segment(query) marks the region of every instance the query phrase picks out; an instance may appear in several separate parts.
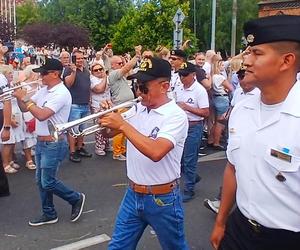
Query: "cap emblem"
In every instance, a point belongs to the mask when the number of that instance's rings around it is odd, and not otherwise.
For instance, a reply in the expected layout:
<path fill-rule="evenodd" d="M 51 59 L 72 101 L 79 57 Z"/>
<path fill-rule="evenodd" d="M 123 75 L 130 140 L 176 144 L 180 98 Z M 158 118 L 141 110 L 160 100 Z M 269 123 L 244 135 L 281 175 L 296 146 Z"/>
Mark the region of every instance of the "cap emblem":
<path fill-rule="evenodd" d="M 253 34 L 249 34 L 246 39 L 248 43 L 250 43 L 254 42 L 254 38 L 255 38 Z"/>
<path fill-rule="evenodd" d="M 145 59 L 141 62 L 140 69 L 138 70 L 143 71 L 147 71 L 147 70 L 152 68 L 152 63 L 150 59 Z"/>

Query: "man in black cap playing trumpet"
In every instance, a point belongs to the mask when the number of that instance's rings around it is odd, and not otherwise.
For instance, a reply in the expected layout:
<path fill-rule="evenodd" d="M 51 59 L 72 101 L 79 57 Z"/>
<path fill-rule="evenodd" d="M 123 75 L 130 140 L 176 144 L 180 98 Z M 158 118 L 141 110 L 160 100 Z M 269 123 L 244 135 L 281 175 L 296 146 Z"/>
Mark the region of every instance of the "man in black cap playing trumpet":
<path fill-rule="evenodd" d="M 261 90 L 261 94 L 250 97 L 235 106 L 229 120 L 229 143 L 227 149 L 228 162 L 224 174 L 223 188 L 220 208 L 211 237 L 212 244 L 215 249 L 242 250 L 294 250 L 299 249 L 300 243 L 300 137 L 299 129 L 300 125 L 300 82 L 296 80 L 296 75 L 300 68 L 300 16 L 272 16 L 254 20 L 246 23 L 244 27 L 245 36 L 250 46 L 250 52 L 244 59 L 244 65 L 246 69 L 244 81 L 255 86 Z M 229 217 L 229 213 L 236 198 L 237 207 Z"/>
<path fill-rule="evenodd" d="M 182 202 L 179 189 L 180 163 L 188 127 L 188 121 L 185 112 L 171 100 L 167 96 L 171 74 L 171 65 L 165 60 L 153 57 L 142 61 L 139 71 L 129 79 L 137 79 L 136 90 L 137 95 L 142 97 L 142 101 L 134 108 L 126 112 L 136 111 L 136 115 L 124 121 L 119 113 L 110 113 L 100 119 L 100 125 L 124 133 L 127 138 L 127 173 L 129 185 L 119 210 L 112 239 L 109 245 L 109 249 L 136 249 L 137 244 L 147 226 L 151 225 L 157 235 L 163 249 L 188 249 L 185 239 Z"/>

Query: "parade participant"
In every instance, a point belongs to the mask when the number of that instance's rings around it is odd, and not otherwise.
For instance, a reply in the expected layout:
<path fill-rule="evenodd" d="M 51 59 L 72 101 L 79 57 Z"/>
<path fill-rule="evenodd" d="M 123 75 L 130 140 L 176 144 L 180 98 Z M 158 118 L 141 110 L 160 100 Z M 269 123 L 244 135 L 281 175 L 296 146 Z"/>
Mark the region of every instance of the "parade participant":
<path fill-rule="evenodd" d="M 171 65 L 165 60 L 153 57 L 141 62 L 141 67 L 138 72 L 130 77 L 137 79 L 137 94 L 143 98 L 141 102 L 127 112 L 135 112 L 135 116 L 133 116 L 126 121 L 117 113 L 112 113 L 99 119 L 101 126 L 109 127 L 125 134 L 127 138 L 127 173 L 129 180 L 129 185 L 119 210 L 112 239 L 109 245 L 108 249 L 136 249 L 137 244 L 145 229 L 149 224 L 156 233 L 163 249 L 188 249 L 184 233 L 184 217 L 179 187 L 180 169 L 180 161 L 188 128 L 188 122 L 185 112 L 172 100 L 168 99 L 167 92 L 171 75 Z"/>
<path fill-rule="evenodd" d="M 209 114 L 209 104 L 207 92 L 204 87 L 195 80 L 196 72 L 196 66 L 191 63 L 187 62 L 182 64 L 182 65 L 178 72 L 182 85 L 180 86 L 176 86 L 174 91 L 176 95 L 176 103 L 187 113 L 189 124 L 188 135 L 185 142 L 182 160 L 182 168 L 185 182 L 184 185 L 184 189 L 183 202 L 186 202 L 194 198 L 195 193 L 194 191 L 196 180 L 196 172 L 198 157 L 198 153 L 202 138 L 203 128 L 203 121 Z"/>
<path fill-rule="evenodd" d="M 53 200 L 53 194 L 67 201 L 72 206 L 71 217 L 71 221 L 74 222 L 78 220 L 82 212 L 85 200 L 85 195 L 74 191 L 65 185 L 56 177 L 58 170 L 60 164 L 67 154 L 68 147 L 64 133 L 62 134 L 56 142 L 50 134 L 46 123 L 50 120 L 55 123 L 66 123 L 70 112 L 71 104 L 71 95 L 60 79 L 61 72 L 63 67 L 59 60 L 53 59 L 47 59 L 45 64 L 39 68 L 32 70 L 41 73 L 42 81 L 45 86 L 41 89 L 33 96 L 28 100 L 25 99 L 26 91 L 22 90 L 16 90 L 13 94 L 17 97 L 19 106 L 23 112 L 29 111 L 37 120 L 36 128 L 37 138 L 36 152 L 35 156 L 37 169 L 36 172 L 36 179 L 40 194 L 42 205 L 42 216 L 36 219 L 29 221 L 29 225 L 34 226 L 56 223 L 58 219 L 57 213 L 54 207 Z"/>
<path fill-rule="evenodd" d="M 77 50 L 73 52 L 73 56 L 75 60 L 70 66 L 65 69 L 64 76 L 64 83 L 68 88 L 71 94 L 72 98 L 72 104 L 70 113 L 69 122 L 72 121 L 77 120 L 88 115 L 90 111 L 89 103 L 90 99 L 90 87 L 91 83 L 89 70 L 84 67 L 84 56 L 82 52 Z M 81 157 L 92 157 L 92 154 L 87 151 L 83 146 L 84 136 L 78 136 L 75 138 L 70 135 L 68 137 L 70 149 L 70 155 L 69 160 L 76 163 L 81 162 Z M 86 124 L 82 124 L 77 127 L 73 129 L 81 131 L 86 127 Z"/>
<path fill-rule="evenodd" d="M 261 94 L 250 97 L 236 105 L 231 114 L 229 121 L 229 142 L 227 152 L 228 161 L 224 174 L 223 188 L 220 208 L 211 237 L 212 244 L 215 249 L 268 250 L 280 250 L 284 249 L 295 250 L 300 248 L 300 191 L 299 187 L 300 179 L 300 136 L 298 132 L 300 125 L 299 99 L 300 93 L 300 82 L 295 79 L 300 67 L 300 16 L 290 16 L 280 15 L 265 17 L 247 22 L 244 27 L 245 36 L 250 46 L 249 54 L 243 59 L 246 67 L 245 81 L 255 86 L 261 90 Z M 236 198 L 237 208 L 229 217 L 229 213 Z"/>

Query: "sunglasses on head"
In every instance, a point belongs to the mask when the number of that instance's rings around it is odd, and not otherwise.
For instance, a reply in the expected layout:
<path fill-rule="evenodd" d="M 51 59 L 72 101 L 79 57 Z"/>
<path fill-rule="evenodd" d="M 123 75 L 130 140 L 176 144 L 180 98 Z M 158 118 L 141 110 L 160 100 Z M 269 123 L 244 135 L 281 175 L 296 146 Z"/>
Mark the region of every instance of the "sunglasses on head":
<path fill-rule="evenodd" d="M 149 90 L 147 86 L 146 87 L 146 83 L 140 82 L 136 82 L 134 85 L 135 91 L 139 90 L 140 92 L 144 94 L 148 94 Z"/>
<path fill-rule="evenodd" d="M 103 71 L 103 68 L 96 68 L 98 69 L 94 69 L 91 71 L 95 72 L 99 72 Z"/>

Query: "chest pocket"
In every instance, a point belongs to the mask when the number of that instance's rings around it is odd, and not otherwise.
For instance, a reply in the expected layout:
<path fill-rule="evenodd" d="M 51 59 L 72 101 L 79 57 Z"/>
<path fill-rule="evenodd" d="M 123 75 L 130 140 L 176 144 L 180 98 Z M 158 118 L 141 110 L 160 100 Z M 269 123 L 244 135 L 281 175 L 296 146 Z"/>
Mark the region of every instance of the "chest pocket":
<path fill-rule="evenodd" d="M 299 171 L 300 165 L 300 157 L 299 157 L 292 155 L 291 162 L 275 157 L 271 155 L 271 152 L 269 148 L 265 154 L 264 159 L 272 168 L 273 168 L 280 172 L 282 172 L 291 173 Z"/>

